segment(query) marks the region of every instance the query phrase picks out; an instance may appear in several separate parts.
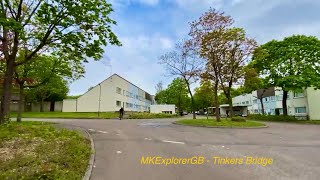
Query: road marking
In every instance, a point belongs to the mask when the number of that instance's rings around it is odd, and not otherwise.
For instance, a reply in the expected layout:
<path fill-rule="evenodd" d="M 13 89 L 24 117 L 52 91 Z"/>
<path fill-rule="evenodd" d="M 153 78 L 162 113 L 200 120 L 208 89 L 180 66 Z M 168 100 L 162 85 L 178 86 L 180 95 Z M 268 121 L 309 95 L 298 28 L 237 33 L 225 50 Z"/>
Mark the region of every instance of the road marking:
<path fill-rule="evenodd" d="M 93 129 L 87 129 L 90 131 L 96 131 Z"/>
<path fill-rule="evenodd" d="M 162 142 L 172 143 L 177 144 L 186 144 L 184 142 L 172 141 L 166 140 L 162 140 Z"/>
<path fill-rule="evenodd" d="M 153 139 L 149 138 L 144 138 L 144 140 L 148 140 L 151 141 Z"/>
<path fill-rule="evenodd" d="M 98 132 L 106 134 L 107 133 L 109 132 L 103 131 L 98 131 Z"/>
<path fill-rule="evenodd" d="M 120 151 L 115 152 L 118 154 L 119 154 L 123 153 Z"/>

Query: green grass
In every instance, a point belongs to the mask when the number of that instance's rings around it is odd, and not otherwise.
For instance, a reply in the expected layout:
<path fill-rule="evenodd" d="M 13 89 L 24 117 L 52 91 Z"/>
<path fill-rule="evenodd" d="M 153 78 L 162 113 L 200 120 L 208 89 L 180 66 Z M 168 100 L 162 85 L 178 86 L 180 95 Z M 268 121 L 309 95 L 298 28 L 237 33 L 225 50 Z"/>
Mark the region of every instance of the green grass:
<path fill-rule="evenodd" d="M 161 113 L 157 114 L 151 113 L 147 113 L 143 112 L 145 113 L 139 112 L 141 113 L 133 113 L 128 115 L 128 118 L 131 119 L 151 119 L 166 118 L 174 118 L 179 116 L 175 114 L 165 114 Z"/>
<path fill-rule="evenodd" d="M 104 112 L 100 113 L 100 117 L 97 112 L 24 112 L 22 115 L 23 118 L 54 118 L 77 119 L 108 119 L 117 118 L 119 117 L 119 113 L 111 112 Z M 16 113 L 12 112 L 10 116 L 12 117 L 16 117 Z"/>
<path fill-rule="evenodd" d="M 10 122 L 6 124 L 0 125 L 0 179 L 24 179 L 29 180 L 38 179 L 81 180 L 86 170 L 91 152 L 90 141 L 85 138 L 77 132 L 59 128 L 59 130 L 48 123 L 36 122 L 24 122 L 20 123 L 14 122 Z"/>
<path fill-rule="evenodd" d="M 252 114 L 248 116 L 247 119 L 249 119 L 257 121 L 274 122 L 290 123 L 305 124 L 320 124 L 320 120 L 299 120 L 292 116 L 273 115 L 264 115 L 256 114 Z"/>
<path fill-rule="evenodd" d="M 214 119 L 188 119 L 176 121 L 177 124 L 187 125 L 194 126 L 201 126 L 208 127 L 212 126 L 225 127 L 243 127 L 241 128 L 248 127 L 254 127 L 265 126 L 265 124 L 258 122 L 253 121 L 239 122 L 232 121 L 228 119 L 227 120 L 222 118 L 221 121 L 222 122 L 218 122 Z"/>

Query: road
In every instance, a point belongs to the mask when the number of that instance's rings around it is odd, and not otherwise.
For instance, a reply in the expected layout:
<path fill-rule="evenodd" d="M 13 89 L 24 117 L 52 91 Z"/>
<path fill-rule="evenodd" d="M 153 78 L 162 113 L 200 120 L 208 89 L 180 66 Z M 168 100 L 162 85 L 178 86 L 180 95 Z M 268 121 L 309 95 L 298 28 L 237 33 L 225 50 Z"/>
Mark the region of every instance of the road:
<path fill-rule="evenodd" d="M 136 180 L 205 180 L 220 179 L 224 180 L 235 179 L 259 179 L 263 180 L 272 179 L 290 180 L 297 179 L 315 180 L 320 178 L 320 126 L 314 125 L 303 125 L 279 123 L 269 123 L 269 128 L 257 129 L 231 129 L 205 128 L 181 126 L 172 124 L 173 119 L 155 120 L 51 120 L 49 120 L 68 125 L 79 126 L 88 130 L 93 137 L 96 150 L 96 157 L 91 179 L 94 180 Z M 182 158 L 201 157 L 205 157 L 205 162 L 199 165 L 189 164 L 173 164 L 169 165 L 159 164 L 141 164 L 141 157 L 155 156 L 165 158 Z M 263 157 L 273 159 L 272 164 L 265 166 L 257 164 L 245 164 L 248 157 Z M 222 164 L 214 163 L 213 157 L 219 157 L 224 158 L 236 158 L 244 160 L 242 164 Z"/>

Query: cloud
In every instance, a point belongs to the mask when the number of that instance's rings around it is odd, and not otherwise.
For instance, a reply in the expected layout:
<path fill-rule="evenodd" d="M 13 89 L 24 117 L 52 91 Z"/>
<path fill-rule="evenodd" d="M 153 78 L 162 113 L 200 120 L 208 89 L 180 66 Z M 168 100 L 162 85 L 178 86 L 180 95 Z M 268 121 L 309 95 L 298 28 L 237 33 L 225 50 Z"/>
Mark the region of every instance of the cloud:
<path fill-rule="evenodd" d="M 209 9 L 209 7 L 215 8 L 216 9 L 220 9 L 223 5 L 223 0 L 174 0 L 176 4 L 180 7 L 189 11 L 197 11 L 202 10 L 202 12 L 205 8 L 205 10 Z"/>
<path fill-rule="evenodd" d="M 215 8 L 231 16 L 236 21 L 235 26 L 244 28 L 249 36 L 257 39 L 258 43 L 262 44 L 273 39 L 282 39 L 287 36 L 295 34 L 301 34 L 312 35 L 320 37 L 320 28 L 318 8 L 320 5 L 320 1 L 308 0 L 301 1 L 297 0 L 220 0 L 111 0 L 115 10 L 112 14 L 112 18 L 117 21 L 118 25 L 113 27 L 113 30 L 124 46 L 118 47 L 109 46 L 105 47 L 104 62 L 109 62 L 112 66 L 112 72 L 117 73 L 148 92 L 152 94 L 155 92 L 154 85 L 161 80 L 165 85 L 170 83 L 173 77 L 168 78 L 164 76 L 165 70 L 158 62 L 158 57 L 173 49 L 175 42 L 188 37 L 190 27 L 187 23 L 195 20 L 211 7 Z M 110 75 L 111 67 L 106 63 L 92 61 L 85 66 L 87 72 L 84 78 L 72 84 L 70 94 L 82 94 L 90 87 L 95 85 L 105 79 Z"/>

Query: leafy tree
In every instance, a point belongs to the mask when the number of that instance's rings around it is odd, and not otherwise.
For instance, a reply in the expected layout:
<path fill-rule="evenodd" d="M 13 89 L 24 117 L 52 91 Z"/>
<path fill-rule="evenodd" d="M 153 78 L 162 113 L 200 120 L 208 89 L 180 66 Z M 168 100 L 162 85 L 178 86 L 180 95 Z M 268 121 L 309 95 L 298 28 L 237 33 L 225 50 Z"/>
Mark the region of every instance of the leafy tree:
<path fill-rule="evenodd" d="M 202 80 L 200 83 L 200 87 L 196 88 L 195 89 L 194 97 L 195 99 L 197 109 L 204 109 L 204 108 L 208 109 L 208 107 L 212 107 L 214 104 L 214 94 L 211 81 L 206 80 Z"/>
<path fill-rule="evenodd" d="M 209 9 L 209 11 L 205 12 L 198 20 L 191 23 L 191 29 L 189 33 L 191 39 L 189 42 L 191 48 L 192 46 L 194 50 L 206 63 L 205 71 L 201 75 L 202 79 L 210 80 L 213 84 L 214 96 L 215 108 L 216 120 L 220 122 L 219 103 L 218 99 L 219 81 L 219 77 L 222 70 L 223 48 L 224 42 L 222 42 L 221 33 L 227 27 L 233 25 L 233 20 L 231 17 L 219 12 L 214 9 Z M 217 35 L 218 39 L 213 39 L 213 35 Z"/>
<path fill-rule="evenodd" d="M 250 93 L 253 91 L 261 89 L 262 91 L 262 93 L 258 94 L 258 97 L 254 97 L 258 99 L 259 99 L 261 106 L 263 116 L 265 114 L 264 107 L 263 98 L 264 94 L 269 87 L 269 84 L 265 82 L 265 80 L 259 77 L 259 75 L 254 67 L 253 68 L 251 63 L 244 68 L 245 75 L 244 78 L 245 79 L 244 86 L 244 92 L 246 93 Z"/>
<path fill-rule="evenodd" d="M 87 58 L 100 59 L 104 51 L 102 46 L 106 46 L 108 43 L 116 45 L 121 45 L 116 36 L 111 30 L 111 26 L 117 23 L 108 17 L 113 10 L 110 4 L 105 1 L 95 0 L 52 0 L 48 1 L 38 0 L 28 0 L 12 1 L 6 0 L 0 2 L 0 43 L 1 51 L 0 58 L 6 62 L 3 86 L 4 92 L 1 99 L 0 124 L 8 117 L 9 111 L 10 96 L 15 68 L 30 61 L 36 61 L 34 57 L 44 52 L 48 53 L 52 53 L 62 59 L 79 65 L 83 62 L 87 62 Z M 18 54 L 22 49 L 26 54 L 22 60 L 17 60 Z"/>
<path fill-rule="evenodd" d="M 193 119 L 196 119 L 194 100 L 193 94 L 191 90 L 191 85 L 196 82 L 198 81 L 198 77 L 200 73 L 202 70 L 202 63 L 194 56 L 193 52 L 192 47 L 189 46 L 188 42 L 184 42 L 182 43 L 178 43 L 176 46 L 176 51 L 170 52 L 160 57 L 160 61 L 159 63 L 164 65 L 167 71 L 168 75 L 173 76 L 177 76 L 181 78 L 184 82 L 187 88 L 189 94 L 191 98 L 191 109 L 193 113 Z"/>
<path fill-rule="evenodd" d="M 50 56 L 43 55 L 35 57 L 39 60 L 31 61 L 19 66 L 15 69 L 15 73 L 14 77 L 19 86 L 19 90 L 20 98 L 18 111 L 17 116 L 17 121 L 21 123 L 21 115 L 23 110 L 24 104 L 24 88 L 36 88 L 40 86 L 44 85 L 49 82 L 54 75 L 57 76 L 70 79 L 78 79 L 84 73 L 84 69 L 81 67 L 72 67 L 70 63 L 57 58 L 58 57 Z M 20 54 L 18 58 L 19 59 L 25 54 Z"/>
<path fill-rule="evenodd" d="M 47 83 L 37 87 L 36 88 L 28 89 L 27 92 L 28 99 L 36 102 L 40 102 L 40 111 L 43 112 L 44 110 L 44 102 L 49 100 L 52 104 L 56 101 L 60 101 L 67 97 L 68 90 L 67 81 L 60 77 L 55 75 L 53 75 L 53 76 Z"/>
<path fill-rule="evenodd" d="M 155 98 L 158 104 L 175 104 L 178 109 L 178 112 L 182 112 L 183 110 L 187 110 L 189 105 L 189 101 L 188 90 L 187 86 L 185 82 L 182 78 L 176 78 L 168 85 L 167 89 L 161 91 L 157 93 Z"/>
<path fill-rule="evenodd" d="M 281 41 L 273 40 L 263 45 L 256 49 L 253 58 L 254 66 L 272 87 L 273 86 L 281 87 L 283 91 L 282 105 L 283 109 L 283 115 L 288 115 L 287 108 L 287 95 L 289 91 L 296 91 L 304 89 L 308 87 L 320 88 L 320 41 L 315 36 L 295 35 L 294 36 L 288 37 Z"/>

